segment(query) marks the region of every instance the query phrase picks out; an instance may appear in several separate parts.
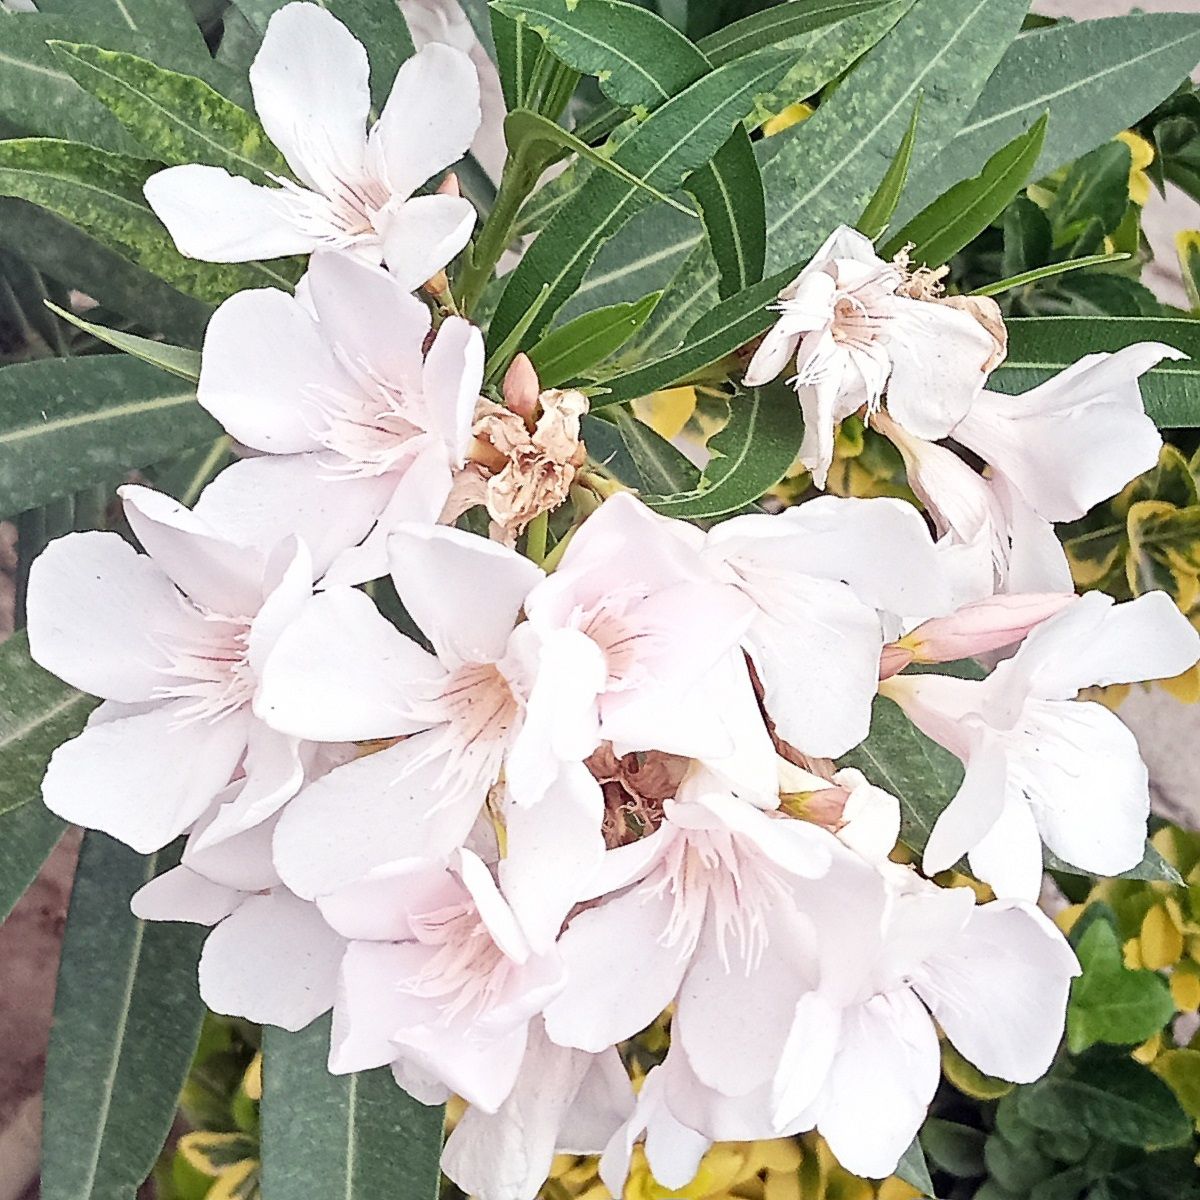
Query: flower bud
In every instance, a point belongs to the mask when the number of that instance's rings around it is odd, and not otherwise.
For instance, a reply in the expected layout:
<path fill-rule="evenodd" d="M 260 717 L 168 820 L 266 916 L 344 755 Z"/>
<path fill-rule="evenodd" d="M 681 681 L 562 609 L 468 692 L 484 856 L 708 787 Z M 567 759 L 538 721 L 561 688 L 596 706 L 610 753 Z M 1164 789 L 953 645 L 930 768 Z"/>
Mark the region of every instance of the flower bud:
<path fill-rule="evenodd" d="M 519 352 L 512 361 L 505 375 L 503 383 L 503 394 L 507 407 L 527 421 L 531 423 L 537 409 L 540 390 L 540 384 L 536 370 L 528 356 Z"/>
<path fill-rule="evenodd" d="M 461 197 L 461 188 L 456 173 L 450 171 L 444 178 L 436 190 L 436 194 L 446 196 L 457 198 Z"/>

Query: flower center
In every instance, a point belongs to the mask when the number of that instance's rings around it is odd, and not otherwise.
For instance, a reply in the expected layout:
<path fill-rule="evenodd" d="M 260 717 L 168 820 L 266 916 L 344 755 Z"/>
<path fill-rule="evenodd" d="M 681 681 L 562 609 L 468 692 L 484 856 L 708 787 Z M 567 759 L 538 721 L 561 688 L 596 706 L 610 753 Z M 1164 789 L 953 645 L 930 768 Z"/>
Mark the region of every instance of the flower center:
<path fill-rule="evenodd" d="M 627 590 L 610 593 L 594 607 L 579 614 L 577 620 L 579 629 L 596 643 L 604 655 L 607 667 L 606 691 L 628 691 L 645 681 L 646 672 L 643 659 L 654 643 L 654 634 L 630 617 L 630 608 L 643 597 L 639 593 Z"/>
<path fill-rule="evenodd" d="M 162 646 L 170 661 L 164 672 L 179 681 L 156 688 L 156 695 L 164 699 L 188 699 L 191 703 L 179 709 L 180 724 L 200 720 L 214 722 L 237 710 L 252 699 L 258 681 L 248 661 L 250 622 L 249 618 L 233 618 L 199 610 L 207 624 L 203 634 L 190 639 L 172 639 Z"/>
<path fill-rule="evenodd" d="M 444 1025 L 465 1014 L 470 1019 L 477 1019 L 493 1004 L 508 982 L 513 964 L 496 944 L 474 905 L 464 901 L 413 918 L 412 924 L 417 942 L 436 949 L 421 971 L 403 985 L 404 989 L 420 997 L 443 1001 L 440 1020 Z"/>

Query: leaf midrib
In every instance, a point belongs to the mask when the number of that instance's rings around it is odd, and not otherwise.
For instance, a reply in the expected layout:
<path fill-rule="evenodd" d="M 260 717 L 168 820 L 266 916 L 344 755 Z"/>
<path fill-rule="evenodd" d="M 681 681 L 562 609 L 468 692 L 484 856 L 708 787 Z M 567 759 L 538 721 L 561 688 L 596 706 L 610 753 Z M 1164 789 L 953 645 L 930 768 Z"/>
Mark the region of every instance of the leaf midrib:
<path fill-rule="evenodd" d="M 178 406 L 195 401 L 195 390 L 161 396 L 147 401 L 134 401 L 112 407 L 55 419 L 6 431 L 0 434 L 0 445 L 21 441 L 34 437 L 84 425 L 122 419 L 131 416 Z"/>

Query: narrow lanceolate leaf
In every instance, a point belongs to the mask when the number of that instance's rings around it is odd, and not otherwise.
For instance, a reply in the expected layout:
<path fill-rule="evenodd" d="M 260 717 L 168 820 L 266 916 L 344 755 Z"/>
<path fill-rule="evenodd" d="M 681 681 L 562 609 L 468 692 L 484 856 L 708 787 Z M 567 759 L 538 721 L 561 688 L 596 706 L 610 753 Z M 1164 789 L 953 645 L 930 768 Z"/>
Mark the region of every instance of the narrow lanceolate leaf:
<path fill-rule="evenodd" d="M 170 851 L 144 857 L 103 835 L 92 831 L 85 836 L 71 901 L 58 978 L 45 1088 L 41 1193 L 45 1200 L 122 1200 L 133 1195 L 152 1169 L 173 1122 L 179 1095 L 197 1040 L 204 1009 L 197 992 L 196 965 L 205 929 L 188 925 L 143 923 L 129 911 L 130 896 L 153 876 L 174 864 Z"/>
<path fill-rule="evenodd" d="M 923 93 L 919 93 L 913 111 L 909 126 L 895 157 L 881 183 L 854 227 L 865 236 L 874 240 L 885 232 L 897 207 L 908 177 L 916 138 Z"/>
<path fill-rule="evenodd" d="M 1200 324 L 1186 319 L 1105 317 L 1014 318 L 1008 322 L 1010 340 L 1007 361 L 989 380 L 990 389 L 1010 394 L 1028 391 L 1090 353 L 1109 352 L 1140 342 L 1162 342 L 1189 354 L 1186 360 L 1164 362 L 1141 378 L 1141 389 L 1147 412 L 1160 428 L 1188 428 L 1200 425 Z"/>
<path fill-rule="evenodd" d="M 1127 253 L 1090 255 L 1077 259 L 1066 260 L 1026 271 L 975 289 L 969 294 L 986 297 L 993 296 L 1056 276 L 1091 267 L 1124 261 L 1132 256 Z"/>
<path fill-rule="evenodd" d="M 72 313 L 46 300 L 46 306 L 61 318 L 99 340 L 135 358 L 148 363 L 170 374 L 193 383 L 199 380 L 200 366 L 200 353 L 194 350 L 169 344 L 111 329 L 86 321 Z"/>
<path fill-rule="evenodd" d="M 94 483 L 109 481 L 132 469 L 168 458 L 196 446 L 211 443 L 221 430 L 196 402 L 194 388 L 151 366 L 126 357 L 100 355 L 81 358 L 48 360 L 0 369 L 0 514 L 12 516 Z"/>
<path fill-rule="evenodd" d="M 327 1068 L 330 1022 L 326 1016 L 295 1035 L 271 1027 L 264 1030 L 262 1125 L 262 1200 L 311 1200 L 316 1197 L 350 1200 L 436 1200 L 439 1178 L 438 1165 L 442 1140 L 443 1108 L 420 1105 L 399 1088 L 386 1068 L 344 1077 L 330 1075 Z"/>
<path fill-rule="evenodd" d="M 708 240 L 719 274 L 719 295 L 724 298 L 759 282 L 762 277 L 766 249 L 765 200 L 761 175 L 749 135 L 739 128 L 718 152 L 707 168 L 694 174 L 684 185 L 699 205 Z"/>
<path fill-rule="evenodd" d="M 209 52 L 187 0 L 41 0 L 37 7 L 42 13 L 58 13 L 95 22 L 97 27 L 109 29 L 117 35 L 136 39 L 144 45 L 153 45 L 160 60 L 176 62 L 209 58 Z"/>
<path fill-rule="evenodd" d="M 38 874 L 66 828 L 65 822 L 50 812 L 38 801 L 0 815 L 0 922 L 4 921 Z"/>
<path fill-rule="evenodd" d="M 626 409 L 617 409 L 614 422 L 635 474 L 635 478 L 621 478 L 623 482 L 651 494 L 667 495 L 685 493 L 695 489 L 699 482 L 699 471 L 684 454 L 649 426 L 639 420 Z"/>
<path fill-rule="evenodd" d="M 60 744 L 79 733 L 96 701 L 63 683 L 33 662 L 29 655 L 28 641 L 24 632 L 17 632 L 0 645 L 0 817 L 39 799 L 41 781 L 51 754 Z"/>
<path fill-rule="evenodd" d="M 803 421 L 794 391 L 785 384 L 773 384 L 736 397 L 730 402 L 730 422 L 707 444 L 712 456 L 697 489 L 685 493 L 642 497 L 648 506 L 673 518 L 708 519 L 735 513 L 755 501 L 783 477 L 796 458 L 803 436 Z"/>
<path fill-rule="evenodd" d="M 270 176 L 287 175 L 287 163 L 267 138 L 258 119 L 218 93 L 202 79 L 166 70 L 138 56 L 65 41 L 50 43 L 63 65 L 83 88 L 108 108 L 151 157 L 167 164 L 202 163 L 221 167 L 265 184 Z"/>
<path fill-rule="evenodd" d="M 652 187 L 665 191 L 675 190 L 690 173 L 709 162 L 753 105 L 755 95 L 787 69 L 788 55 L 763 55 L 737 61 L 706 75 L 654 111 L 616 150 L 614 160 Z M 551 220 L 508 280 L 488 333 L 493 343 L 503 339 L 521 318 L 543 285 L 550 285 L 549 297 L 531 331 L 537 334 L 575 291 L 601 245 L 649 202 L 644 193 L 607 174 L 594 173 L 580 191 Z"/>
<path fill-rule="evenodd" d="M 983 90 L 972 113 L 937 158 L 916 174 L 900 208 L 905 220 L 954 183 L 977 172 L 991 155 L 1048 112 L 1050 117 L 1046 140 L 1032 174 L 1037 177 L 1078 158 L 1136 122 L 1176 88 L 1200 60 L 1200 14 L 1156 13 L 1068 23 L 1027 33 L 1012 43 Z"/>
<path fill-rule="evenodd" d="M 525 106 L 529 97 L 535 66 L 543 45 L 541 38 L 526 24 L 508 17 L 499 8 L 490 8 L 490 26 L 496 54 L 496 62 L 506 107 L 513 112 Z"/>
<path fill-rule="evenodd" d="M 538 372 L 542 387 L 555 387 L 582 374 L 602 362 L 619 349 L 643 326 L 659 302 L 661 293 L 655 292 L 635 303 L 616 305 L 592 311 L 549 333 L 530 350 L 529 356 Z"/>
<path fill-rule="evenodd" d="M 916 1188 L 922 1197 L 932 1198 L 935 1194 L 925 1154 L 919 1141 L 915 1138 L 899 1161 L 895 1172 L 896 1176 L 912 1187 Z"/>
<path fill-rule="evenodd" d="M 933 161 L 969 111 L 1009 42 L 1015 37 L 1028 5 L 1027 0 L 919 0 L 809 120 L 764 142 L 762 166 L 768 213 L 768 271 L 805 260 L 836 225 L 864 208 L 882 180 L 907 130 L 917 95 L 924 92 L 920 139 L 914 158 L 914 171 Z"/>
<path fill-rule="evenodd" d="M 262 263 L 221 265 L 196 262 L 180 254 L 142 196 L 144 181 L 159 168 L 155 163 L 102 151 L 84 145 L 50 139 L 18 139 L 0 142 L 0 194 L 29 200 L 63 217 L 122 254 L 126 258 L 197 298 L 217 303 L 237 291 L 252 287 L 274 286 L 290 289 L 298 277 L 299 267 L 292 259 Z"/>
<path fill-rule="evenodd" d="M 881 251 L 883 257 L 892 257 L 904 246 L 912 244 L 910 255 L 913 262 L 934 266 L 943 264 L 985 230 L 1025 185 L 1044 141 L 1048 118 L 1044 114 L 1036 123 L 993 156 L 978 176 L 958 183 L 900 230 Z"/>

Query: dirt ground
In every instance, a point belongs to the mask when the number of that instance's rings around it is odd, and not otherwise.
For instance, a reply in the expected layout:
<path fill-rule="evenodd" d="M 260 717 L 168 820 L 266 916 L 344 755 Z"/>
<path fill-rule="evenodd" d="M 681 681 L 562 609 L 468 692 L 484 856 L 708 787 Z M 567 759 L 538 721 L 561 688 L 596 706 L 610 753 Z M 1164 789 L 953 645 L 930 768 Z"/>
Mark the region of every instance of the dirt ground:
<path fill-rule="evenodd" d="M 78 847 L 78 835 L 69 835 L 53 854 L 38 879 L 0 929 L 0 1200 L 33 1200 L 37 1195 L 41 1090 L 59 949 Z M 1179 705 L 1160 690 L 1134 693 L 1122 708 L 1122 717 L 1135 729 L 1151 770 L 1156 807 L 1182 824 L 1200 829 L 1200 711 Z M 1200 228 L 1200 205 L 1175 191 L 1165 201 L 1154 195 L 1144 221 L 1158 257 L 1146 280 L 1164 300 L 1178 304 L 1186 303 L 1175 262 L 1172 237 L 1179 229 Z M 1200 11 L 1200 0 L 1142 0 L 1135 5 L 1125 0 L 1040 0 L 1033 8 L 1048 15 L 1067 15 L 1080 19 L 1120 14 L 1136 7 L 1153 11 Z M 11 574 L 13 528 L 0 525 L 0 641 L 11 629 L 12 591 Z"/>

